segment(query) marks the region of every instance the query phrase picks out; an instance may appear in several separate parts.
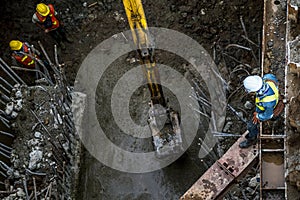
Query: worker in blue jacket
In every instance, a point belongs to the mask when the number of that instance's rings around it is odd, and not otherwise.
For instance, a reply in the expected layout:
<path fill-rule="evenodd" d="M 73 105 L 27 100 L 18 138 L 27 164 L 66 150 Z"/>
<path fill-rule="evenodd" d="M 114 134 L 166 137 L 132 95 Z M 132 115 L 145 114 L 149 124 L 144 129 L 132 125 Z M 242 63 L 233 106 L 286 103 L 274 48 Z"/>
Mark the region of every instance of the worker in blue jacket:
<path fill-rule="evenodd" d="M 255 92 L 256 95 L 255 100 L 256 109 L 253 114 L 253 118 L 247 123 L 247 128 L 249 132 L 246 136 L 246 140 L 243 141 L 239 144 L 240 148 L 246 148 L 256 143 L 258 132 L 258 125 L 260 121 L 265 121 L 274 118 L 274 110 L 279 101 L 278 80 L 273 74 L 267 74 L 262 77 L 256 75 L 252 76 L 248 76 L 243 82 L 245 88 L 248 93 Z"/>

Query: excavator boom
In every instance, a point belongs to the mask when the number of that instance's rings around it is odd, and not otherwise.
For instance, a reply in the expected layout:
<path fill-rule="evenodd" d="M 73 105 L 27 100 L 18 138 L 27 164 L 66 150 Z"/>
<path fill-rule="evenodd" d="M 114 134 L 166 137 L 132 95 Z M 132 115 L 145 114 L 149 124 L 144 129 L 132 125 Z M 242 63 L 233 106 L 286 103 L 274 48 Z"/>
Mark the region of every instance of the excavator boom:
<path fill-rule="evenodd" d="M 141 0 L 123 0 L 123 2 L 130 28 L 132 33 L 133 41 L 136 46 L 137 52 L 140 58 L 140 63 L 141 63 L 144 75 L 147 81 L 147 84 L 151 94 L 150 108 L 148 114 L 148 123 L 151 130 L 154 146 L 157 157 L 163 157 L 183 152 L 182 144 L 181 129 L 180 129 L 178 113 L 167 106 L 163 93 L 162 87 L 160 83 L 160 79 L 159 72 L 154 59 L 154 44 L 148 29 L 147 23 Z M 164 125 L 162 129 L 158 128 L 162 125 Z M 160 106 L 154 106 L 156 105 L 162 105 Z M 167 118 L 167 121 L 163 120 Z"/>

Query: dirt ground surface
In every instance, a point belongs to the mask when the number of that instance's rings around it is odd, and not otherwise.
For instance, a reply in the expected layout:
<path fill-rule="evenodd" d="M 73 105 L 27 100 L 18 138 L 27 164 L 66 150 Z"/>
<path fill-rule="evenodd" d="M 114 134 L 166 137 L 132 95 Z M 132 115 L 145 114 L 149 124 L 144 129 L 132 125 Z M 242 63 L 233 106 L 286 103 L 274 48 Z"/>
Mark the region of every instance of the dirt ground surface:
<path fill-rule="evenodd" d="M 245 118 L 250 117 L 253 111 L 253 99 L 246 94 L 241 88 L 243 78 L 250 74 L 260 74 L 260 53 L 259 49 L 261 38 L 263 2 L 256 0 L 252 1 L 240 0 L 226 1 L 216 0 L 208 1 L 186 0 L 180 1 L 172 0 L 150 1 L 143 1 L 145 13 L 147 18 L 148 26 L 169 28 L 183 33 L 191 37 L 204 47 L 215 61 L 222 76 L 228 84 L 227 97 L 228 103 L 234 107 Z M 195 140 L 184 156 L 166 168 L 145 174 L 132 174 L 120 172 L 107 167 L 98 161 L 85 151 L 82 157 L 81 175 L 78 190 L 77 199 L 177 199 L 197 180 L 210 164 L 214 162 L 210 156 L 201 161 L 198 157 L 199 145 L 198 137 L 202 137 L 206 130 L 199 130 Z M 65 70 L 69 81 L 72 86 L 80 64 L 91 50 L 104 40 L 111 37 L 115 34 L 129 29 L 122 1 L 102 0 L 73 1 L 69 0 L 59 1 L 43 1 L 47 3 L 52 3 L 59 13 L 69 34 L 73 39 L 74 43 L 66 43 L 67 50 L 60 50 L 60 58 L 66 65 Z M 4 31 L 0 31 L 0 57 L 10 64 L 9 48 L 8 44 L 11 39 L 18 39 L 27 41 L 36 46 L 39 39 L 48 51 L 52 52 L 53 39 L 42 31 L 30 21 L 38 1 L 21 1 L 6 1 L 1 4 L 0 25 Z M 109 108 L 105 107 L 114 85 L 121 75 L 127 70 L 133 67 L 126 59 L 134 57 L 134 53 L 124 56 L 115 61 L 105 75 L 98 94 L 99 110 L 100 122 L 108 129 L 114 126 Z M 148 88 L 140 88 L 135 94 L 137 98 L 133 98 L 130 105 L 133 119 L 141 124 L 146 124 L 146 116 L 145 112 L 149 98 Z M 189 62 L 168 53 L 159 51 L 156 55 L 157 62 L 171 66 L 183 74 L 191 71 L 187 66 Z M 129 150 L 148 151 L 152 148 L 151 140 L 146 140 L 137 144 L 131 140 L 124 142 L 116 130 L 112 129 L 109 138 L 116 144 L 124 146 Z M 246 129 L 245 125 L 234 115 L 228 111 L 223 132 L 237 134 L 242 134 Z M 218 146 L 213 149 L 220 155 L 235 141 L 233 137 L 222 137 Z M 233 189 L 232 193 L 238 200 L 242 193 L 238 187 L 249 188 L 246 182 L 257 174 L 252 171 L 242 183 Z M 246 190 L 247 196 L 254 192 L 252 188 Z M 237 47 L 229 44 L 237 44 L 247 48 Z M 248 198 L 253 199 L 258 195 L 254 194 Z M 27 75 L 19 74 L 26 79 Z M 108 114 L 105 118 L 100 114 Z M 243 30 L 243 23 L 247 31 Z M 247 101 L 249 106 L 244 106 Z M 172 95 L 168 91 L 167 95 Z"/>

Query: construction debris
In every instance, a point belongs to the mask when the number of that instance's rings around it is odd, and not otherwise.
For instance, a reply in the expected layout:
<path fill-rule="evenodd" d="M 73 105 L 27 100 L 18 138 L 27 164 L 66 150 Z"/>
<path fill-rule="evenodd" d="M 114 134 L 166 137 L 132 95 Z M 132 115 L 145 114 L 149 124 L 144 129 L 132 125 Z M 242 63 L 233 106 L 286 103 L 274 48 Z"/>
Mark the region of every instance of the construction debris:
<path fill-rule="evenodd" d="M 2 111 L 1 121 L 15 134 L 7 133 L 1 130 L 1 134 L 13 137 L 14 141 L 11 147 L 1 143 L 0 152 L 4 157 L 10 159 L 10 164 L 0 161 L 1 173 L 6 179 L 6 185 L 7 191 L 1 191 L 0 195 L 2 199 L 10 200 L 17 199 L 28 199 L 32 198 L 39 199 L 70 199 L 74 193 L 76 174 L 78 173 L 77 166 L 78 161 L 79 139 L 76 134 L 71 107 L 72 97 L 71 98 L 72 89 L 67 85 L 62 65 L 58 63 L 56 47 L 55 48 L 55 65 L 50 59 L 42 45 L 40 44 L 41 48 L 47 59 L 54 73 L 55 73 L 53 82 L 50 76 L 44 77 L 44 81 L 37 80 L 38 84 L 34 86 L 29 86 L 17 75 L 1 59 L 2 65 L 1 66 L 10 78 L 6 82 L 2 80 L 5 84 L 2 88 L 2 98 L 5 103 L 5 111 Z M 12 86 L 11 82 L 16 83 Z"/>

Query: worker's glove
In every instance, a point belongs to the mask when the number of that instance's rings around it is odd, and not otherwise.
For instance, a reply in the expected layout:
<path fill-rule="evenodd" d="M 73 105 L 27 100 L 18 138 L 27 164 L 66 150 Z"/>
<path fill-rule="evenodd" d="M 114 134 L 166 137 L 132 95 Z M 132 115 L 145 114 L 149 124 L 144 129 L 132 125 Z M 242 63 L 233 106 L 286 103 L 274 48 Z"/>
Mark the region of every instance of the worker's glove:
<path fill-rule="evenodd" d="M 253 124 L 256 124 L 260 122 L 261 121 L 257 118 L 257 114 L 259 113 L 255 112 L 254 111 L 252 120 Z"/>

